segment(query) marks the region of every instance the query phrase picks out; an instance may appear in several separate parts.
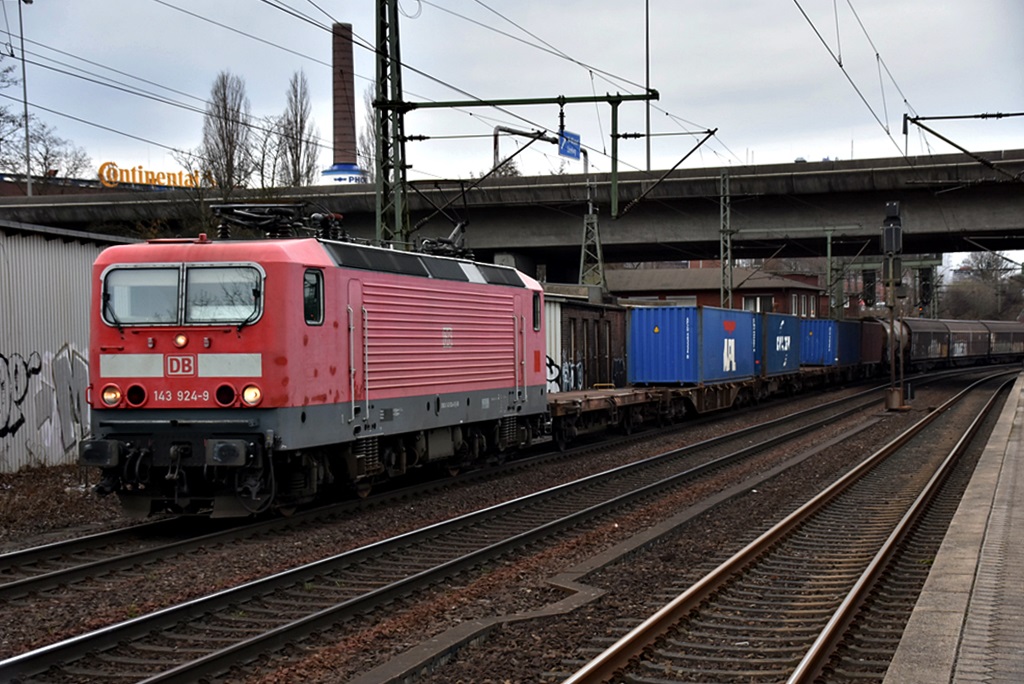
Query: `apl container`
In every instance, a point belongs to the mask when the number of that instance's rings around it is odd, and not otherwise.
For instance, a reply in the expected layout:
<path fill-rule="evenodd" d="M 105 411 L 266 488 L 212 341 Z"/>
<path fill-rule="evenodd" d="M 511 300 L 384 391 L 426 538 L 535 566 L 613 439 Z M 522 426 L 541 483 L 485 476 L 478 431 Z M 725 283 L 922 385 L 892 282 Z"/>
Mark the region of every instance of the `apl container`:
<path fill-rule="evenodd" d="M 627 354 L 629 381 L 634 384 L 714 384 L 751 379 L 755 374 L 755 313 L 747 311 L 698 306 L 694 307 L 638 307 L 630 310 Z"/>

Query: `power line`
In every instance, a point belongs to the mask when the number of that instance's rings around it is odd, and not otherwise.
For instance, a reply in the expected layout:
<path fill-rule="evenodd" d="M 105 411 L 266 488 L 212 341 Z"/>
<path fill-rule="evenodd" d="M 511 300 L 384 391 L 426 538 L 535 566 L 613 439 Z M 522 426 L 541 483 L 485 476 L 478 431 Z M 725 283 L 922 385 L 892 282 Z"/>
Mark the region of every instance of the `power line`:
<path fill-rule="evenodd" d="M 841 58 L 834 52 L 801 5 L 799 0 L 793 0 L 795 4 L 822 44 L 840 69 L 844 76 L 873 117 L 886 134 L 886 135 L 906 160 L 906 155 L 900 150 L 900 146 L 892 136 L 888 126 L 878 115 L 844 65 Z"/>
<path fill-rule="evenodd" d="M 538 42 L 531 42 L 490 25 L 439 5 L 429 0 L 421 0 L 422 3 L 467 22 L 548 54 L 561 58 L 586 70 L 590 77 L 592 93 L 596 94 L 594 83 L 595 76 L 615 87 L 628 86 L 644 92 L 645 86 L 589 64 L 573 57 L 508 17 L 494 9 L 481 0 L 475 0 L 476 3 Z M 649 103 L 653 109 L 673 118 L 679 118 L 655 104 Z M 598 106 L 595 102 L 601 139 L 604 140 L 603 127 Z M 588 147 L 588 149 L 603 156 L 607 156 L 607 149 L 598 150 Z M 692 124 L 694 128 L 706 130 L 708 127 Z M 631 90 L 626 90 L 631 94 L 636 94 Z M 716 134 L 715 138 L 721 141 Z"/>
<path fill-rule="evenodd" d="M 35 53 L 40 60 L 49 60 L 50 64 L 33 60 L 33 65 L 72 77 L 164 104 L 199 113 L 198 107 L 177 100 L 85 69 Z M 158 4 L 246 38 L 324 66 L 330 66 L 327 62 L 245 31 L 230 25 L 177 6 L 165 0 L 153 0 Z M 82 62 L 169 92 L 193 100 L 206 106 L 207 100 L 161 84 L 72 54 L 34 41 L 29 41 L 36 45 Z M 331 28 L 309 15 L 286 5 L 278 0 L 261 0 L 269 7 L 285 13 L 296 20 L 301 21 L 329 33 Z M 408 65 L 403 65 L 411 71 L 474 99 L 479 99 L 452 84 Z M 513 120 L 549 131 L 551 127 L 540 126 L 528 118 L 507 110 L 497 110 Z M 472 115 L 476 120 L 506 123 L 510 120 L 477 115 L 463 110 L 462 113 Z M 553 46 L 548 46 L 547 51 L 585 67 L 582 62 L 573 59 Z M 375 50 L 371 44 L 355 35 L 354 43 L 367 50 Z M 505 16 L 495 12 L 499 16 L 537 40 L 535 35 Z M 588 67 L 603 77 L 620 78 L 601 70 Z M 329 14 L 312 0 L 306 0 L 315 8 L 329 18 Z M 321 148 L 330 149 L 330 145 L 319 139 L 316 144 Z M 76 120 L 84 122 L 85 118 L 63 114 Z M 101 126 L 96 127 L 118 133 L 117 129 Z M 499 32 L 512 39 L 524 41 L 504 32 Z M 619 78 L 620 82 L 631 83 L 625 79 Z M 372 80 L 356 75 L 357 77 L 368 81 Z M 550 158 L 548 153 L 538 152 Z M 482 26 L 497 30 L 478 22 Z M 256 126 L 264 131 L 265 127 Z M 136 138 L 140 136 L 127 136 Z"/>

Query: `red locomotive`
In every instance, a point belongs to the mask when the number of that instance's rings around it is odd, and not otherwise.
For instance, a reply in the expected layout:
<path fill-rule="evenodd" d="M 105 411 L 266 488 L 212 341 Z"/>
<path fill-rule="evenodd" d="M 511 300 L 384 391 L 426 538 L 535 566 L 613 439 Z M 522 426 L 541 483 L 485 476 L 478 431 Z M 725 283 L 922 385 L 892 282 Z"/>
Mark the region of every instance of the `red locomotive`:
<path fill-rule="evenodd" d="M 310 501 L 333 484 L 354 483 L 359 487 L 428 463 L 453 467 L 528 441 L 548 429 L 542 290 L 538 283 L 514 269 L 457 258 L 392 250 L 321 238 L 219 241 L 200 236 L 113 247 L 100 254 L 93 271 L 89 404 L 92 409 L 92 435 L 80 448 L 80 463 L 103 468 L 99 493 L 117 492 L 126 510 L 142 515 L 163 511 L 229 516 L 289 508 Z"/>

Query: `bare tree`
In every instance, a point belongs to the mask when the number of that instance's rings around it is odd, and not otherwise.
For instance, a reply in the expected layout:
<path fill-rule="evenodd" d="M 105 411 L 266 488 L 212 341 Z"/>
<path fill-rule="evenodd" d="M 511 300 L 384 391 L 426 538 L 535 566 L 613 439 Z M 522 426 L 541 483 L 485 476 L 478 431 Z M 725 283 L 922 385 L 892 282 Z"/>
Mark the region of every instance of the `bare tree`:
<path fill-rule="evenodd" d="M 91 160 L 83 148 L 75 146 L 68 141 L 56 135 L 54 128 L 41 121 L 33 119 L 30 128 L 30 146 L 33 169 L 38 170 L 38 175 L 42 177 L 42 183 L 46 184 L 54 177 L 70 178 L 79 176 L 91 166 Z"/>
<path fill-rule="evenodd" d="M 286 186 L 307 186 L 312 184 L 318 176 L 319 133 L 312 119 L 309 85 L 304 73 L 300 71 L 293 74 L 288 87 L 286 109 L 280 120 L 281 143 L 283 168 L 281 176 Z"/>
<path fill-rule="evenodd" d="M 215 79 L 205 113 L 203 127 L 202 155 L 223 197 L 228 197 L 234 189 L 244 186 L 249 180 L 253 171 L 251 147 L 250 105 L 242 78 L 223 70 Z"/>
<path fill-rule="evenodd" d="M 23 117 L 14 113 L 9 105 L 1 105 L 0 110 L 0 168 L 6 171 L 17 172 L 24 172 L 24 132 Z M 11 63 L 0 68 L 0 89 L 5 89 L 14 85 L 18 82 L 13 73 L 15 67 Z M 18 136 L 19 129 L 22 133 L 19 151 Z M 0 59 L 4 58 L 0 54 Z"/>
<path fill-rule="evenodd" d="M 183 223 L 196 227 L 199 232 L 212 232 L 216 225 L 207 201 L 212 195 L 214 191 L 214 181 L 209 171 L 209 162 L 204 158 L 202 148 L 196 149 L 175 151 L 170 154 L 178 165 L 184 169 L 189 177 L 198 179 L 198 182 L 179 189 L 187 199 L 180 204 L 179 211 Z"/>
<path fill-rule="evenodd" d="M 30 115 L 29 120 L 29 154 L 32 162 L 33 178 L 41 178 L 41 184 L 46 185 L 52 177 L 75 177 L 84 173 L 93 163 L 83 148 L 74 146 L 71 142 L 58 136 L 55 128 Z M 0 107 L 0 170 L 25 174 L 25 120 L 23 115 L 17 114 L 6 104 Z M 0 90 L 21 82 L 14 76 L 14 65 L 0 66 Z"/>
<path fill-rule="evenodd" d="M 19 173 L 24 173 L 25 165 L 24 132 L 22 118 L 13 114 L 8 108 L 4 107 L 0 111 L 0 169 L 10 172 Z"/>
<path fill-rule="evenodd" d="M 1017 265 L 998 252 L 971 252 L 958 270 L 954 271 L 952 281 L 943 288 L 942 296 L 939 301 L 939 317 L 967 319 L 988 319 L 1011 320 L 1016 319 L 1021 315 L 1024 302 L 1022 291 L 1024 280 Z"/>
<path fill-rule="evenodd" d="M 277 116 L 266 116 L 261 119 L 259 125 L 254 128 L 252 135 L 252 149 L 255 181 L 261 190 L 268 191 L 281 185 L 281 174 L 284 169 L 284 163 L 282 143 L 282 118 Z"/>
<path fill-rule="evenodd" d="M 357 147 L 357 162 L 367 181 L 371 184 L 375 182 L 376 156 L 376 148 L 375 119 L 373 101 L 375 91 L 374 86 L 370 85 L 364 91 L 363 101 L 364 105 L 363 129 L 358 132 Z"/>
<path fill-rule="evenodd" d="M 471 173 L 471 177 L 482 177 L 488 175 L 492 178 L 500 178 L 521 177 L 522 173 L 519 167 L 516 159 L 508 158 L 499 162 L 497 166 L 492 169 L 475 174 Z"/>

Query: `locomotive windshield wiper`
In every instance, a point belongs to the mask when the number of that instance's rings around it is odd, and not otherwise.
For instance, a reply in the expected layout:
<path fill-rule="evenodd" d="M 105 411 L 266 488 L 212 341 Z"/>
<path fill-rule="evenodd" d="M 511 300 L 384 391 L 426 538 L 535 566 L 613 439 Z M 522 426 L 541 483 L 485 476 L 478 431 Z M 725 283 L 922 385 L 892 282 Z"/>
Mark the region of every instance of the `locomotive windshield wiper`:
<path fill-rule="evenodd" d="M 252 289 L 253 301 L 253 310 L 247 318 L 238 324 L 237 328 L 237 332 L 241 331 L 243 327 L 253 322 L 259 313 L 259 305 L 260 291 L 257 287 Z"/>
<path fill-rule="evenodd" d="M 123 326 L 117 317 L 110 303 L 111 298 L 109 292 L 103 292 L 103 303 L 104 311 L 109 314 L 110 318 L 114 323 L 118 329 L 119 332 L 123 333 Z"/>

